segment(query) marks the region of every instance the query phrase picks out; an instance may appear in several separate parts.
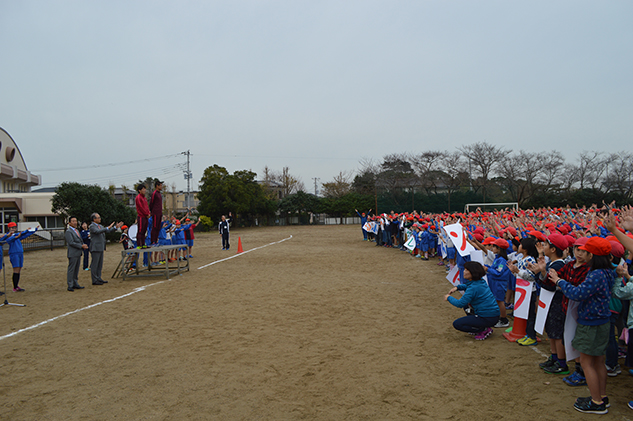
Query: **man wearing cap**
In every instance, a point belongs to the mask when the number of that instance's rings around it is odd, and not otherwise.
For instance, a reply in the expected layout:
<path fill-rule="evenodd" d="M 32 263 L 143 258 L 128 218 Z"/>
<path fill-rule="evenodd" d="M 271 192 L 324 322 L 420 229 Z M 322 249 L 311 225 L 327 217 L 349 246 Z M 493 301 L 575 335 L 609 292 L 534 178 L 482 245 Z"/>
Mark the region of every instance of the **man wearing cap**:
<path fill-rule="evenodd" d="M 151 197 L 149 206 L 151 213 L 152 217 L 151 238 L 151 244 L 157 244 L 158 240 L 158 235 L 161 227 L 162 219 L 162 210 L 163 206 L 162 201 L 162 196 L 163 182 L 155 178 L 154 185 L 155 183 L 155 189 Z"/>
<path fill-rule="evenodd" d="M 92 223 L 89 228 L 90 229 L 91 239 L 90 249 L 92 257 L 91 268 L 92 285 L 102 285 L 108 282 L 101 278 L 103 262 L 103 257 L 106 242 L 105 233 L 113 231 L 124 224 L 121 222 L 117 223 L 115 229 L 115 223 L 113 222 L 107 227 L 101 226 L 101 216 L 97 213 L 92 213 L 91 218 Z"/>
<path fill-rule="evenodd" d="M 88 245 L 83 242 L 81 235 L 77 228 L 77 217 L 70 217 L 68 228 L 65 233 L 65 239 L 68 247 L 67 252 L 68 263 L 67 276 L 67 290 L 72 293 L 76 289 L 81 289 L 85 288 L 78 284 L 78 276 L 80 263 L 84 250 L 88 249 Z"/>

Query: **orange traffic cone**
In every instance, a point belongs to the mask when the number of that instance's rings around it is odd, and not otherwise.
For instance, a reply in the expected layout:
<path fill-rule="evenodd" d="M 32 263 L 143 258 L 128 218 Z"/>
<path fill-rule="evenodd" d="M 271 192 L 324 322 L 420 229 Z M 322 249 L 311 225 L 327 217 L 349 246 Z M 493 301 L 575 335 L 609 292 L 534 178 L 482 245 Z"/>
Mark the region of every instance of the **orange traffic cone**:
<path fill-rule="evenodd" d="M 526 334 L 527 319 L 515 318 L 514 319 L 512 330 L 509 332 L 504 332 L 503 335 L 505 338 L 511 342 L 515 342 L 519 339 L 523 338 Z M 537 342 L 541 342 L 541 339 L 537 337 Z"/>
<path fill-rule="evenodd" d="M 237 252 L 238 254 L 243 252 L 243 250 L 241 241 L 241 237 L 238 237 L 238 247 Z"/>
<path fill-rule="evenodd" d="M 514 317 L 514 320 L 512 330 L 511 332 L 504 332 L 503 335 L 506 339 L 512 342 L 516 342 L 517 339 L 523 338 L 526 334 L 526 330 L 527 320 Z"/>

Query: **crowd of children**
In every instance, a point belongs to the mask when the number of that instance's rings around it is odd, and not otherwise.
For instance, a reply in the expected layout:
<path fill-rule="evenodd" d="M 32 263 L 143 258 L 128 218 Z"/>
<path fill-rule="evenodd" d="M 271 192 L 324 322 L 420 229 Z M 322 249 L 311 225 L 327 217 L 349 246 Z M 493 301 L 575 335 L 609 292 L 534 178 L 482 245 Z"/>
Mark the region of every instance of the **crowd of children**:
<path fill-rule="evenodd" d="M 537 316 L 536 305 L 543 290 L 553 295 L 546 316 L 544 330 L 549 340 L 550 357 L 538 366 L 547 373 L 565 375 L 562 379 L 569 386 L 588 386 L 591 396 L 578 398 L 574 404 L 575 409 L 583 413 L 606 414 L 610 405 L 606 389 L 607 379 L 623 372 L 618 360 L 623 358 L 629 374 L 633 375 L 633 340 L 628 340 L 628 331 L 633 328 L 633 311 L 628 310 L 633 294 L 630 266 L 633 255 L 633 208 L 616 209 L 608 205 L 600 207 L 594 205 L 588 208 L 545 208 L 529 210 L 507 209 L 500 211 L 445 214 L 405 213 L 362 214 L 363 239 L 376 242 L 376 246 L 401 249 L 420 259 L 438 258 L 438 265 L 445 265 L 448 273 L 459 268 L 459 280 L 444 298 L 452 304 L 465 310 L 466 316 L 455 320 L 453 324 L 457 330 L 467 332 L 479 340 L 487 339 L 495 328 L 506 328 L 511 324 L 508 315 L 513 309 L 517 278 L 528 283 L 531 297 L 524 337 L 515 341 L 521 346 L 536 346 L 539 340 L 535 327 Z M 459 222 L 472 247 L 483 252 L 483 265 L 457 252 L 445 227 Z M 577 328 L 571 332 L 565 332 L 567 312 L 571 303 L 577 306 Z M 565 335 L 570 336 L 572 346 L 579 355 L 570 374 L 565 346 Z M 463 296 L 457 299 L 450 294 L 462 290 Z M 627 405 L 633 409 L 633 400 Z"/>

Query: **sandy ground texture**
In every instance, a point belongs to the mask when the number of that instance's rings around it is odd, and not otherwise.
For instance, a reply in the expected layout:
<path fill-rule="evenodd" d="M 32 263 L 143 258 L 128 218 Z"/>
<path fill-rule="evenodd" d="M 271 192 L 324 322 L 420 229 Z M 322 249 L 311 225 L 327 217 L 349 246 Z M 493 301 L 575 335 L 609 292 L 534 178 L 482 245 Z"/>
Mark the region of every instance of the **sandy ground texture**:
<path fill-rule="evenodd" d="M 21 285 L 27 292 L 7 294 L 10 302 L 25 303 L 28 307 L 0 307 L 0 420 L 256 420 L 315 419 L 319 420 L 544 419 L 560 420 L 587 417 L 571 408 L 576 397 L 589 395 L 587 387 L 566 387 L 560 376 L 544 374 L 537 366 L 549 349 L 548 343 L 526 349 L 504 339 L 498 329 L 490 339 L 481 342 L 452 328 L 451 321 L 464 313 L 442 300 L 450 286 L 436 261 L 423 262 L 395 249 L 386 249 L 362 240 L 359 226 L 319 226 L 242 229 L 232 231 L 232 251 L 222 251 L 218 234 L 198 234 L 191 271 L 166 282 L 163 278 L 115 279 L 102 286 L 91 286 L 88 271 L 79 273 L 84 290 L 66 292 L 66 250 L 27 252 Z M 625 406 L 633 397 L 633 377 L 624 374 L 608 380 L 611 419 L 633 419 L 633 412 Z M 120 245 L 108 246 L 103 275 L 111 276 L 120 256 Z M 242 241 L 246 253 L 236 255 L 238 235 Z"/>

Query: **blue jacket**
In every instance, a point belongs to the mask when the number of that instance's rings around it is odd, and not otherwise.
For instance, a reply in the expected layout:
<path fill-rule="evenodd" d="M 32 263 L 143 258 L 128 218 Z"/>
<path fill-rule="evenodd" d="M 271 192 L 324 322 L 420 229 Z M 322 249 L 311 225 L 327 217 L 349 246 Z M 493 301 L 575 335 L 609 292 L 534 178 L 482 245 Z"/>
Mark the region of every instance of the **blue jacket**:
<path fill-rule="evenodd" d="M 499 317 L 500 313 L 499 307 L 488 285 L 484 279 L 478 279 L 480 280 L 468 281 L 464 284 L 457 285 L 457 290 L 464 290 L 465 292 L 461 299 L 457 299 L 451 296 L 448 297 L 448 301 L 453 305 L 460 308 L 465 308 L 469 303 L 473 307 L 475 314 L 481 317 Z"/>
<path fill-rule="evenodd" d="M 487 273 L 487 277 L 489 282 L 508 282 L 513 275 L 507 266 L 507 261 L 503 257 L 497 256 L 490 267 L 488 269 Z"/>
<path fill-rule="evenodd" d="M 579 286 L 574 286 L 567 281 L 561 280 L 558 285 L 565 296 L 572 300 L 579 301 L 578 314 L 578 324 L 592 326 L 602 325 L 610 322 L 610 317 L 611 313 L 609 309 L 610 298 L 614 280 L 614 275 L 612 270 L 608 269 L 597 269 L 589 272 L 583 282 Z"/>
<path fill-rule="evenodd" d="M 4 240 L 9 244 L 9 254 L 23 254 L 23 248 L 22 244 L 20 240 L 28 237 L 36 232 L 34 231 L 25 230 L 19 234 L 15 233 Z M 20 235 L 20 238 L 17 237 Z"/>

